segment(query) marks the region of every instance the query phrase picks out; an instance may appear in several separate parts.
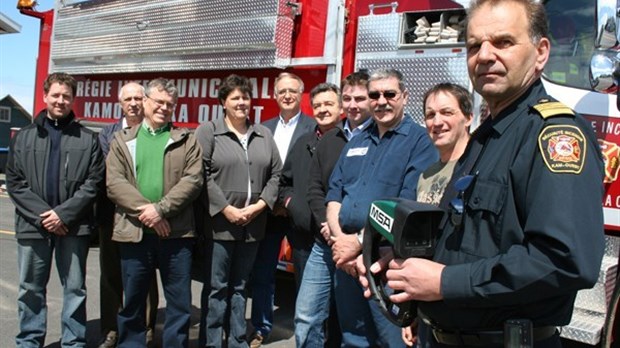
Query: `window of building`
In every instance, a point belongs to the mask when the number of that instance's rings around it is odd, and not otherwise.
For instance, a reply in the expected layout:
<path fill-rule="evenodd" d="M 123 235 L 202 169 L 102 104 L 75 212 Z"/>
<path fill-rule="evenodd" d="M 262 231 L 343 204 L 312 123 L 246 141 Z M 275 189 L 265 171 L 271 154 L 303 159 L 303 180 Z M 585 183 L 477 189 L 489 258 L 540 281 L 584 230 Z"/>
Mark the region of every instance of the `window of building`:
<path fill-rule="evenodd" d="M 11 122 L 11 108 L 9 107 L 1 107 L 0 105 L 0 122 L 9 123 Z"/>

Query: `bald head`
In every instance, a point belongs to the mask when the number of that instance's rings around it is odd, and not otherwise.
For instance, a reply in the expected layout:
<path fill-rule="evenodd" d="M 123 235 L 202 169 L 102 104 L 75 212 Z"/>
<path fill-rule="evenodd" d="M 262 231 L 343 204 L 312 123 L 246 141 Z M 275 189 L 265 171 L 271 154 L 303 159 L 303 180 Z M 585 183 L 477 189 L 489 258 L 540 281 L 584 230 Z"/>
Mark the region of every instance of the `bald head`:
<path fill-rule="evenodd" d="M 129 126 L 133 126 L 142 122 L 144 115 L 143 102 L 145 94 L 145 91 L 143 86 L 135 82 L 129 82 L 122 86 L 119 92 L 119 101 L 128 125 Z"/>

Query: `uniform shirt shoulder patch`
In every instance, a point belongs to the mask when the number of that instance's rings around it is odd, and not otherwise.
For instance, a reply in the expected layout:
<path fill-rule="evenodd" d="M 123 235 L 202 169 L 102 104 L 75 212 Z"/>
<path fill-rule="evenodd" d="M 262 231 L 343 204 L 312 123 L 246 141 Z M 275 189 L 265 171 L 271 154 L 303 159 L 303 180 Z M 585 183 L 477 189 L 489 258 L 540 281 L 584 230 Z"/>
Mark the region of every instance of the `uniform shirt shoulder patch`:
<path fill-rule="evenodd" d="M 582 132 L 578 127 L 570 125 L 547 125 L 541 132 L 538 139 L 539 149 L 546 166 L 552 173 L 565 173 L 580 174 L 584 165 L 587 150 L 585 138 Z"/>
<path fill-rule="evenodd" d="M 569 115 L 573 116 L 575 115 L 573 110 L 564 104 L 560 102 L 552 102 L 547 99 L 540 99 L 537 105 L 532 106 L 544 120 L 550 117 L 556 116 Z"/>

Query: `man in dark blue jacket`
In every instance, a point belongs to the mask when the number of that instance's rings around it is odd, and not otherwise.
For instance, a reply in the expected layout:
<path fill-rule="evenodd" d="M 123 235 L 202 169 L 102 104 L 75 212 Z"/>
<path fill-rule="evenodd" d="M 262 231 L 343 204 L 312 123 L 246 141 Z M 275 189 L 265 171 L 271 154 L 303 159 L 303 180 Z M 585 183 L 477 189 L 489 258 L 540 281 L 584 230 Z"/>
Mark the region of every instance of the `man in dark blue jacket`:
<path fill-rule="evenodd" d="M 95 133 L 80 125 L 76 120 L 72 110 L 77 84 L 73 77 L 64 73 L 55 73 L 48 76 L 43 85 L 46 110 L 41 111 L 33 123 L 17 133 L 11 142 L 6 175 L 8 192 L 15 206 L 15 227 L 18 249 L 19 288 L 18 299 L 19 332 L 16 337 L 16 347 L 44 346 L 47 317 L 46 288 L 54 256 L 63 290 L 63 307 L 61 316 L 62 346 L 86 347 L 86 263 L 91 233 L 94 225 L 93 205 L 104 174 L 104 161 Z"/>

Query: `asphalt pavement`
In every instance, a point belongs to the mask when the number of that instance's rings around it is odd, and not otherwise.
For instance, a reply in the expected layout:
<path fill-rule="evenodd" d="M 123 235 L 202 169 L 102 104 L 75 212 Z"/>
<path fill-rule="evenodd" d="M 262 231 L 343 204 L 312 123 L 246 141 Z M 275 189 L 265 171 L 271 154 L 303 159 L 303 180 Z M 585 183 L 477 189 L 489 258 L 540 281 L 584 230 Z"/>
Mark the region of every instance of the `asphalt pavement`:
<path fill-rule="evenodd" d="M 10 347 L 15 346 L 14 340 L 18 327 L 16 298 L 18 290 L 17 251 L 13 222 L 14 208 L 6 193 L 0 193 L 0 347 Z M 276 308 L 274 314 L 274 329 L 264 347 L 282 348 L 287 347 L 295 347 L 293 329 L 294 301 L 295 288 L 293 276 L 278 272 L 276 287 Z M 99 319 L 99 311 L 100 301 L 102 297 L 99 291 L 99 249 L 95 247 L 90 249 L 87 264 L 87 327 L 88 347 L 96 347 L 100 340 Z M 48 307 L 48 328 L 45 347 L 60 347 L 60 316 L 62 305 L 62 290 L 55 267 L 52 270 L 48 287 L 47 301 Z M 198 325 L 200 317 L 200 294 L 203 283 L 192 281 L 192 324 L 190 330 L 190 347 L 198 347 Z M 165 300 L 160 286 L 160 299 L 155 339 L 156 344 L 160 342 L 165 312 Z M 249 298 L 246 314 L 248 320 L 251 298 Z M 0 173 L 0 185 L 3 184 L 4 175 Z M 252 329 L 248 321 L 248 330 Z"/>

